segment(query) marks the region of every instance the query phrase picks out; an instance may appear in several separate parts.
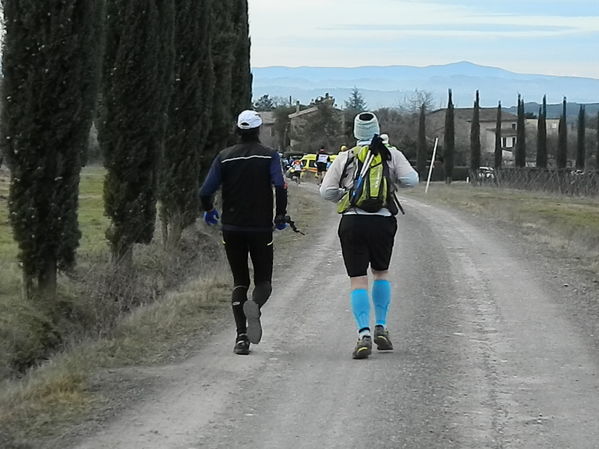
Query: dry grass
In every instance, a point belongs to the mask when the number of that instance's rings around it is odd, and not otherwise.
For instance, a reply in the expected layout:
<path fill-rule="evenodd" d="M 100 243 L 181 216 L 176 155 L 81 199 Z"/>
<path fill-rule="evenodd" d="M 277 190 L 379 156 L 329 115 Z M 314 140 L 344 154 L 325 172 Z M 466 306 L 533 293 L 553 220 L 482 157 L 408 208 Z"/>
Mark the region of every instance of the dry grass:
<path fill-rule="evenodd" d="M 92 377 L 100 370 L 130 366 L 140 364 L 147 365 L 160 363 L 180 358 L 190 350 L 188 343 L 199 333 L 206 330 L 211 318 L 228 304 L 228 282 L 213 278 L 192 280 L 153 304 L 140 307 L 123 318 L 116 326 L 110 336 L 96 340 L 88 339 L 55 356 L 50 362 L 29 373 L 21 382 L 8 385 L 0 399 L 0 427 L 12 428 L 15 440 L 26 441 L 59 435 L 65 427 L 79 420 L 89 412 L 98 411 L 105 404 L 103 393 L 92 388 Z"/>
<path fill-rule="evenodd" d="M 457 208 L 480 216 L 494 219 L 502 223 L 518 227 L 527 238 L 567 253 L 572 256 L 584 259 L 585 267 L 599 275 L 599 199 L 575 198 L 550 194 L 509 189 L 499 189 L 491 187 L 476 187 L 463 183 L 455 183 L 450 186 L 435 182 L 430 188 L 428 194 L 424 195 L 424 188 L 420 187 L 407 193 L 425 201 Z"/>

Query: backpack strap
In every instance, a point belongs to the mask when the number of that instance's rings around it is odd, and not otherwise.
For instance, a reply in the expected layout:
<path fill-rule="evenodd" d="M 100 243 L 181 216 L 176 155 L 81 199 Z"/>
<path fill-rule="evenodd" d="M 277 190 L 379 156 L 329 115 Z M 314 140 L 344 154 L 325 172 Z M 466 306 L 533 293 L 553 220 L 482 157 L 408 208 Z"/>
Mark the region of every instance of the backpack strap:
<path fill-rule="evenodd" d="M 348 156 L 344 165 L 343 169 L 342 174 L 339 181 L 339 187 L 342 188 L 343 186 L 343 181 L 348 174 L 347 169 L 349 165 L 353 160 L 355 158 L 357 159 L 355 155 L 354 150 L 359 147 L 355 147 L 347 151 L 348 155 Z"/>
<path fill-rule="evenodd" d="M 395 193 L 395 189 L 392 188 L 393 184 L 390 176 L 389 161 L 383 160 L 383 175 L 386 179 L 388 192 L 387 191 L 388 203 L 388 208 L 393 216 L 400 212 L 405 216 L 405 212 Z"/>

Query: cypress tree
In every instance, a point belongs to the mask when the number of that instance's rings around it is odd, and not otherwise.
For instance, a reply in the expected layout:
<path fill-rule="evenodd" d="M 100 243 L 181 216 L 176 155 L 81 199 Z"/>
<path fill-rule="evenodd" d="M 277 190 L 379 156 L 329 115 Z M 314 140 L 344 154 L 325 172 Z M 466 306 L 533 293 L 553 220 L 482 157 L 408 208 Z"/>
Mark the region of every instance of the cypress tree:
<path fill-rule="evenodd" d="M 578 117 L 577 144 L 576 167 L 577 170 L 584 170 L 585 166 L 585 160 L 586 156 L 585 152 L 586 138 L 586 125 L 585 106 L 581 104 Z"/>
<path fill-rule="evenodd" d="M 416 169 L 421 176 L 423 176 L 425 172 L 426 168 L 427 148 L 426 137 L 426 106 L 424 102 L 420 108 L 418 139 L 417 154 Z M 431 160 L 431 164 L 435 163 Z"/>
<path fill-rule="evenodd" d="M 99 77 L 99 46 L 101 30 L 102 5 L 92 0 L 65 0 L 61 2 L 24 2 L 16 0 L 2 1 L 6 30 L 2 60 L 3 79 L 2 112 L 2 145 L 11 173 L 9 200 L 10 219 L 14 236 L 19 246 L 26 294 L 30 296 L 38 293 L 49 298 L 55 297 L 57 269 L 68 269 L 73 266 L 80 237 L 77 214 L 82 150 L 87 146 Z"/>
<path fill-rule="evenodd" d="M 454 163 L 455 138 L 454 117 L 454 106 L 452 100 L 452 90 L 448 89 L 448 104 L 445 117 L 444 138 L 444 164 L 446 180 L 446 184 L 451 184 L 452 180 Z"/>
<path fill-rule="evenodd" d="M 547 168 L 547 143 L 546 120 L 547 109 L 546 102 L 546 94 L 543 98 L 543 102 L 541 107 L 539 109 L 539 113 L 537 135 L 537 145 L 536 166 L 539 168 Z"/>
<path fill-rule="evenodd" d="M 471 162 L 470 167 L 472 171 L 477 171 L 480 166 L 481 153 L 480 132 L 480 112 L 479 107 L 480 101 L 479 96 L 479 92 L 477 89 L 475 100 L 473 112 L 473 117 L 471 125 L 470 141 L 471 151 Z"/>
<path fill-rule="evenodd" d="M 495 169 L 500 169 L 502 165 L 503 158 L 502 139 L 502 113 L 501 102 L 498 102 L 496 122 L 495 139 L 494 164 Z"/>
<path fill-rule="evenodd" d="M 211 4 L 210 32 L 211 36 L 211 55 L 213 63 L 215 83 L 211 118 L 211 129 L 207 137 L 205 147 L 200 160 L 201 174 L 207 173 L 211 163 L 216 154 L 230 143 L 233 137 L 233 126 L 235 114 L 241 111 L 233 111 L 233 72 L 234 58 L 237 40 L 235 33 L 233 17 L 233 8 L 235 0 L 213 0 Z"/>
<path fill-rule="evenodd" d="M 169 119 L 162 163 L 160 190 L 160 216 L 162 221 L 164 242 L 171 247 L 179 241 L 183 229 L 192 224 L 200 211 L 199 196 L 198 198 L 200 158 L 204 140 L 209 130 L 210 121 L 206 109 L 212 103 L 212 68 L 208 64 L 210 52 L 209 25 L 209 1 L 181 0 L 177 4 L 175 23 L 175 82 L 169 108 Z"/>
<path fill-rule="evenodd" d="M 515 161 L 515 166 L 521 168 L 525 167 L 526 163 L 526 140 L 525 125 L 524 102 L 520 95 L 518 95 L 517 134 Z"/>
<path fill-rule="evenodd" d="M 115 261 L 130 260 L 132 247 L 136 243 L 148 243 L 153 239 L 155 221 L 158 174 L 160 158 L 164 142 L 169 101 L 171 97 L 174 55 L 174 0 L 107 0 L 107 31 L 104 63 L 102 116 L 100 121 L 99 138 L 107 171 L 104 187 L 105 212 L 112 222 L 106 234 Z"/>
<path fill-rule="evenodd" d="M 566 109 L 567 101 L 564 96 L 563 103 L 563 108 L 559 123 L 558 134 L 558 145 L 556 159 L 557 168 L 562 169 L 566 168 L 567 164 L 567 153 L 568 149 L 567 134 L 567 128 Z"/>
<path fill-rule="evenodd" d="M 252 77 L 250 65 L 250 51 L 251 43 L 249 35 L 248 0 L 235 0 L 233 4 L 233 18 L 236 41 L 233 48 L 234 56 L 234 62 L 232 68 L 232 114 L 235 115 L 242 111 L 252 107 Z"/>

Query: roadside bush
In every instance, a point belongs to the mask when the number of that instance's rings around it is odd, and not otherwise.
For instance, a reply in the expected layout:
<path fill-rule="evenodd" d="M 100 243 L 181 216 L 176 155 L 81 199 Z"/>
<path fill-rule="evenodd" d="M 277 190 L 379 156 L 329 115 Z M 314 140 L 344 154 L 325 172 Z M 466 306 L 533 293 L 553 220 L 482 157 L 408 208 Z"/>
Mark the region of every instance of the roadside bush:
<path fill-rule="evenodd" d="M 141 245 L 137 248 L 134 265 L 128 269 L 116 269 L 109 259 L 107 251 L 92 258 L 82 256 L 77 269 L 70 273 L 61 275 L 60 285 L 56 302 L 51 310 L 44 307 L 44 303 L 24 300 L 18 294 L 13 297 L 5 294 L 0 304 L 0 380 L 23 375 L 29 369 L 70 344 L 90 338 L 94 339 L 110 336 L 114 329 L 123 318 L 140 306 L 153 303 L 162 298 L 166 292 L 193 277 L 199 276 L 209 263 L 224 259 L 219 243 L 215 238 L 202 233 L 193 228 L 184 233 L 179 248 L 167 252 L 159 241 L 148 245 Z"/>
<path fill-rule="evenodd" d="M 46 358 L 51 352 L 57 348 L 61 341 L 60 333 L 54 325 L 50 315 L 36 304 L 17 297 L 1 304 L 0 313 L 0 379 L 21 375 L 28 368 Z"/>

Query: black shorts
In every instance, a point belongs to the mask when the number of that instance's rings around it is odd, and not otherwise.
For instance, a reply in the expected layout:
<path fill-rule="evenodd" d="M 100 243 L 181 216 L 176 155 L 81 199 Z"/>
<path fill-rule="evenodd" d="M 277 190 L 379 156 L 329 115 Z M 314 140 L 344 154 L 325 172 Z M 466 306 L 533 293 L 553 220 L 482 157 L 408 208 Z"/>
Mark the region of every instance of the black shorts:
<path fill-rule="evenodd" d="M 319 173 L 328 171 L 327 170 L 327 163 L 325 162 L 316 162 L 317 172 Z"/>
<path fill-rule="evenodd" d="M 338 231 L 342 249 L 343 258 L 347 273 L 351 277 L 365 276 L 369 266 L 376 271 L 386 271 L 389 267 L 394 243 L 394 239 L 397 229 L 397 222 L 395 216 L 363 215 L 344 215 L 341 220 Z"/>

